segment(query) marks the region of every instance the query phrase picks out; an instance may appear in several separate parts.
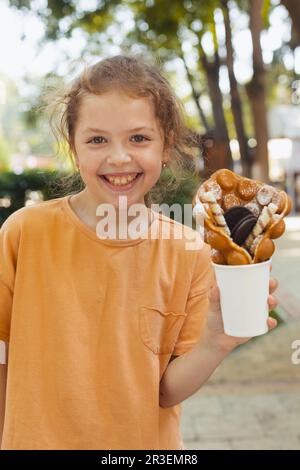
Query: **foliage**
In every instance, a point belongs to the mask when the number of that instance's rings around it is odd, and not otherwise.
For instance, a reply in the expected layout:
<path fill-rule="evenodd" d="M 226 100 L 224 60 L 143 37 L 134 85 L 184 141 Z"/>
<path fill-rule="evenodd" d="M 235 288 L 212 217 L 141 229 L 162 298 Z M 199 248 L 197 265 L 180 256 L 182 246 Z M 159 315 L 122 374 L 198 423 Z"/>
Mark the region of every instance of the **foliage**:
<path fill-rule="evenodd" d="M 19 175 L 11 172 L 4 172 L 0 173 L 0 198 L 9 198 L 11 202 L 10 207 L 3 207 L 0 203 L 0 226 L 9 215 L 15 211 L 21 208 L 25 205 L 27 191 L 41 191 L 45 200 L 50 199 L 51 195 L 50 182 L 57 178 L 57 172 L 51 172 L 31 170 L 28 170 Z"/>

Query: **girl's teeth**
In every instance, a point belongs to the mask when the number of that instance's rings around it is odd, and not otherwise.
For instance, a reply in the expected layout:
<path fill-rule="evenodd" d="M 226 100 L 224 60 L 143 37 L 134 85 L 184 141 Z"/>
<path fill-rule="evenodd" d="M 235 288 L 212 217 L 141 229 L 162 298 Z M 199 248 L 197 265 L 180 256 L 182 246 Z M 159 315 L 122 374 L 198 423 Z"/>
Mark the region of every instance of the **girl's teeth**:
<path fill-rule="evenodd" d="M 120 177 L 108 177 L 107 175 L 107 179 L 108 179 L 110 183 L 118 185 L 123 185 L 127 184 L 135 179 L 137 175 L 136 176 Z"/>

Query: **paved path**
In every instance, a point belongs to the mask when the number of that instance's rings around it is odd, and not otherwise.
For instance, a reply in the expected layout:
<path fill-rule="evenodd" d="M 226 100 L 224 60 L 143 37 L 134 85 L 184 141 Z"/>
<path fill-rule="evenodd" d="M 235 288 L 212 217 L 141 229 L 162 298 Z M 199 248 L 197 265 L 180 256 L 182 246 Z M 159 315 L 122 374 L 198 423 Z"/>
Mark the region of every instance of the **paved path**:
<path fill-rule="evenodd" d="M 287 230 L 284 236 L 276 241 L 277 248 L 273 260 L 273 273 L 280 283 L 277 295 L 285 311 L 279 310 L 279 312 L 284 319 L 295 318 L 300 318 L 300 217 L 291 217 L 287 219 Z"/>
<path fill-rule="evenodd" d="M 219 367 L 205 386 L 182 404 L 182 422 L 181 426 L 184 442 L 187 449 L 222 449 L 226 450 L 251 449 L 300 449 L 300 365 L 292 364 L 291 357 L 293 352 L 292 345 L 294 340 L 300 340 L 300 315 L 298 316 L 300 301 L 300 219 L 289 219 L 287 234 L 277 241 L 277 248 L 273 262 L 273 275 L 279 279 L 281 288 L 281 298 L 287 311 L 281 307 L 279 311 L 286 321 L 275 330 L 266 335 L 254 339 L 231 354 Z M 293 300 L 288 304 L 289 297 Z"/>

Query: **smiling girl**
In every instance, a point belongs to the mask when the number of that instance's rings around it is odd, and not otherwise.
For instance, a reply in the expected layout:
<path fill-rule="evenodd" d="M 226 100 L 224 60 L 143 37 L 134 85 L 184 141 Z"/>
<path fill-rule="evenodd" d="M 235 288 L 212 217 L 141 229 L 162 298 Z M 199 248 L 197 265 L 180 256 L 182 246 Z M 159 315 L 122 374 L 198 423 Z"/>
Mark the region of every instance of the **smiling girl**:
<path fill-rule="evenodd" d="M 168 161 L 169 157 L 168 151 L 164 146 L 164 136 L 152 110 L 151 101 L 147 98 L 132 98 L 117 87 L 100 95 L 89 95 L 83 100 L 77 122 L 76 132 L 72 141 L 76 163 L 86 187 L 82 192 L 71 198 L 70 203 L 74 210 L 90 227 L 95 229 L 96 225 L 99 220 L 96 216 L 96 209 L 100 202 L 112 204 L 117 211 L 119 207 L 119 195 L 126 195 L 128 207 L 137 204 L 145 205 L 144 197 L 155 184 L 160 176 L 162 165 Z"/>
<path fill-rule="evenodd" d="M 1 365 L 0 388 L 0 424 L 4 426 L 1 449 L 183 449 L 180 431 L 180 403 L 198 390 L 224 358 L 237 346 L 248 339 L 225 336 L 222 324 L 218 290 L 214 285 L 208 244 L 201 243 L 201 249 L 186 250 L 186 237 L 197 233 L 190 227 L 180 240 L 172 236 L 179 223 L 150 209 L 149 204 L 155 197 L 162 169 L 166 164 L 173 173 L 192 162 L 195 143 L 184 122 L 179 104 L 169 84 L 157 68 L 132 57 L 114 56 L 89 67 L 54 104 L 54 108 L 63 111 L 59 119 L 61 135 L 66 138 L 84 187 L 81 191 L 18 210 L 7 219 L 0 231 L 0 340 L 9 343 L 7 380 L 5 366 Z M 144 222 L 146 234 L 156 224 L 157 230 L 171 227 L 171 237 L 104 238 L 97 235 L 98 208 L 105 204 L 124 214 L 118 196 L 125 197 L 129 209 L 136 203 L 146 208 Z M 132 215 L 128 213 L 121 223 L 125 226 Z M 276 301 L 270 296 L 270 307 Z"/>

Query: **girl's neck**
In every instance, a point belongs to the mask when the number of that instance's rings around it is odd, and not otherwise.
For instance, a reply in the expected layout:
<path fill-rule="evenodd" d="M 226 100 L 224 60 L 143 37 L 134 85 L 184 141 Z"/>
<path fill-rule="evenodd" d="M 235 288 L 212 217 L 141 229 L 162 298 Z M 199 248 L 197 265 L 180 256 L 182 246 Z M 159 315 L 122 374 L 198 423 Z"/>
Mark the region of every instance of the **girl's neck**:
<path fill-rule="evenodd" d="M 71 196 L 69 200 L 70 205 L 73 210 L 83 223 L 96 232 L 96 227 L 99 231 L 99 223 L 102 219 L 107 217 L 107 213 L 103 216 L 96 215 L 97 208 L 101 203 L 96 201 L 84 190 L 79 193 Z M 116 239 L 120 239 L 119 233 L 127 233 L 126 229 L 129 225 L 137 216 L 131 216 L 123 212 L 120 217 L 120 212 L 118 208 L 115 208 L 116 220 Z M 147 211 L 147 216 L 143 218 L 143 223 L 148 229 L 151 224 L 153 220 L 153 215 L 150 209 L 146 207 Z"/>

